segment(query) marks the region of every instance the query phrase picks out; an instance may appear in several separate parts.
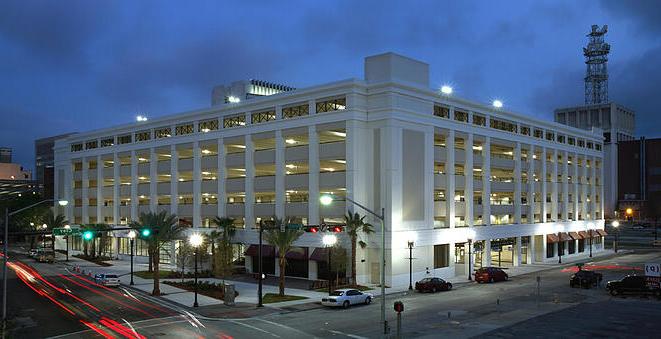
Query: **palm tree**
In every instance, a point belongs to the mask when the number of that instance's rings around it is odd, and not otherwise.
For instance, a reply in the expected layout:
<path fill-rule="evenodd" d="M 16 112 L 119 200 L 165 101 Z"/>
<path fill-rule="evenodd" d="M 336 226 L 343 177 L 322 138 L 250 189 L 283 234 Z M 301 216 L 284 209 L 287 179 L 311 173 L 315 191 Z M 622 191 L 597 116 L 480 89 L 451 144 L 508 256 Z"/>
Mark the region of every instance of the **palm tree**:
<path fill-rule="evenodd" d="M 44 225 L 45 223 L 49 229 L 50 227 L 51 231 L 54 228 L 61 228 L 65 226 L 68 222 L 65 216 L 60 214 L 55 215 L 50 208 L 44 215 L 42 220 Z M 54 251 L 54 241 L 55 239 L 53 235 L 51 246 Z"/>
<path fill-rule="evenodd" d="M 361 217 L 358 213 L 351 214 L 350 212 L 345 215 L 346 229 L 347 233 L 350 237 L 351 241 L 351 282 L 355 285 L 357 284 L 356 279 L 356 259 L 357 239 L 360 232 L 367 234 L 373 233 L 374 231 L 373 226 L 369 223 L 364 222 L 365 215 Z M 365 246 L 363 242 L 361 242 L 361 248 Z"/>
<path fill-rule="evenodd" d="M 217 217 L 212 221 L 219 229 L 212 231 L 210 235 L 212 256 L 212 272 L 216 273 L 217 267 L 221 271 L 220 274 L 224 279 L 231 264 L 232 254 L 232 244 L 231 242 L 236 233 L 236 229 L 233 218 L 225 217 Z M 218 267 L 216 261 L 218 258 L 216 257 L 215 246 L 216 241 L 219 241 L 219 254 L 221 267 Z"/>
<path fill-rule="evenodd" d="M 179 225 L 176 215 L 171 215 L 164 211 L 157 213 L 150 212 L 146 213 L 141 213 L 138 221 L 132 221 L 130 227 L 134 229 L 140 234 L 140 229 L 149 228 L 152 233 L 147 237 L 142 239 L 147 243 L 148 249 L 149 259 L 153 267 L 153 277 L 154 285 L 152 295 L 160 296 L 159 275 L 160 251 L 164 244 L 179 238 L 185 227 Z"/>
<path fill-rule="evenodd" d="M 282 219 L 274 218 L 276 228 L 265 230 L 264 233 L 265 240 L 270 244 L 278 249 L 280 274 L 279 275 L 279 296 L 285 296 L 285 268 L 287 263 L 286 254 L 291 251 L 293 243 L 303 234 L 303 230 L 285 229 L 284 224 Z"/>

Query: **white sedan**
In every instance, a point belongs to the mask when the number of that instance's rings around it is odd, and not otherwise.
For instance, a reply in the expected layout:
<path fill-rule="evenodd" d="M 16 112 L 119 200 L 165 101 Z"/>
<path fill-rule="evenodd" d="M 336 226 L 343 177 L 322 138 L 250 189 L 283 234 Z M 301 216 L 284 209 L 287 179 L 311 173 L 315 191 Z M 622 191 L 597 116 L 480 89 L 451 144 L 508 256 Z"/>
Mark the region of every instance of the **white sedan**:
<path fill-rule="evenodd" d="M 327 306 L 335 307 L 340 306 L 344 308 L 347 308 L 352 305 L 359 304 L 370 304 L 373 297 L 373 295 L 369 293 L 364 293 L 358 290 L 354 289 L 341 289 L 333 291 L 328 297 L 322 298 L 322 305 Z"/>
<path fill-rule="evenodd" d="M 95 283 L 105 286 L 112 287 L 116 287 L 120 286 L 120 280 L 118 276 L 114 274 L 95 274 L 94 279 Z"/>

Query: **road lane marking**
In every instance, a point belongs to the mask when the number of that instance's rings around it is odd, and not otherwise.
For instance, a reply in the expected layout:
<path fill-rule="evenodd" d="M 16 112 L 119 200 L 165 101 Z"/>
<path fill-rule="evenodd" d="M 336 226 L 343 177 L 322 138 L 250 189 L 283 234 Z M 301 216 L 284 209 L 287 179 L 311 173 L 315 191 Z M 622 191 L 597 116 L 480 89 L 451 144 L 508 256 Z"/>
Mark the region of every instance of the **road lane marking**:
<path fill-rule="evenodd" d="M 232 320 L 228 322 L 247 327 L 255 330 L 261 332 L 268 334 L 274 337 L 280 338 L 280 336 L 271 332 L 270 332 L 254 326 L 242 323 L 238 321 L 237 321 Z"/>
<path fill-rule="evenodd" d="M 281 324 L 267 320 L 260 318 L 253 318 L 253 319 L 268 323 L 285 329 L 290 331 L 294 331 L 309 337 L 312 334 L 307 333 L 291 327 Z M 311 337 L 316 338 L 318 338 L 319 337 L 313 336 Z"/>
<path fill-rule="evenodd" d="M 366 337 L 364 337 L 352 334 L 345 333 L 340 331 L 332 330 L 327 330 L 327 331 L 332 333 L 335 334 L 343 335 L 351 338 L 358 339 L 369 339 Z"/>

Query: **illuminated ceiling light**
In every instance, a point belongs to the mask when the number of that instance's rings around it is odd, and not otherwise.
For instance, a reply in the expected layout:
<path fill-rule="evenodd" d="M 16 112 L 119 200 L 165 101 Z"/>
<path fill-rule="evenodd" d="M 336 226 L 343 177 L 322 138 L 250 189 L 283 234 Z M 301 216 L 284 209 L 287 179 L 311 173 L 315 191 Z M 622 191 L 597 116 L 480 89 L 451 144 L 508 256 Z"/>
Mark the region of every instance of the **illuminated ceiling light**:
<path fill-rule="evenodd" d="M 452 94 L 453 90 L 452 86 L 444 85 L 441 87 L 441 92 L 446 95 L 448 95 Z"/>
<path fill-rule="evenodd" d="M 205 133 L 207 133 L 211 130 L 208 128 L 203 128 L 201 131 Z"/>
<path fill-rule="evenodd" d="M 287 139 L 284 141 L 288 144 L 295 144 L 297 141 L 293 139 Z"/>
<path fill-rule="evenodd" d="M 231 103 L 239 103 L 241 101 L 239 97 L 231 96 L 228 97 L 228 102 Z"/>
<path fill-rule="evenodd" d="M 209 196 L 209 193 L 203 193 L 202 195 L 206 197 L 207 196 Z"/>
<path fill-rule="evenodd" d="M 332 134 L 336 136 L 342 137 L 346 137 L 346 133 L 345 132 L 331 131 L 330 130 L 330 134 Z"/>
<path fill-rule="evenodd" d="M 172 157 L 172 155 L 170 154 L 162 154 L 162 156 L 168 157 Z"/>
<path fill-rule="evenodd" d="M 200 173 L 203 175 L 210 175 L 211 173 L 207 171 L 204 171 Z"/>
<path fill-rule="evenodd" d="M 212 180 L 216 180 L 218 178 L 214 176 L 213 175 Z"/>
<path fill-rule="evenodd" d="M 140 115 L 139 114 L 136 118 L 136 121 L 139 122 L 144 122 L 148 120 L 146 116 Z"/>
<path fill-rule="evenodd" d="M 346 164 L 346 160 L 333 160 L 337 163 Z"/>
<path fill-rule="evenodd" d="M 492 105 L 496 108 L 502 108 L 503 106 L 503 102 L 501 100 L 495 99 L 497 100 L 493 100 Z"/>
<path fill-rule="evenodd" d="M 146 177 L 142 176 L 141 177 L 140 175 L 139 180 L 146 180 Z"/>
<path fill-rule="evenodd" d="M 482 151 L 483 149 L 483 147 L 481 146 L 473 146 L 473 150 L 475 150 Z"/>
<path fill-rule="evenodd" d="M 481 168 L 474 168 L 474 171 L 479 172 L 483 171 L 482 170 Z"/>
<path fill-rule="evenodd" d="M 137 159 L 142 162 L 146 162 L 148 160 L 145 158 L 141 157 Z"/>
<path fill-rule="evenodd" d="M 211 152 L 211 151 L 207 149 L 203 149 L 202 152 L 204 154 L 210 154 Z"/>
<path fill-rule="evenodd" d="M 140 195 L 139 198 L 144 199 L 145 197 L 145 195 Z"/>
<path fill-rule="evenodd" d="M 297 167 L 296 165 L 292 164 L 286 164 L 285 168 L 286 166 L 286 168 L 293 169 Z"/>
<path fill-rule="evenodd" d="M 183 178 L 179 178 L 178 181 L 182 182 L 185 180 Z"/>
<path fill-rule="evenodd" d="M 247 147 L 244 145 L 232 145 L 235 147 L 244 149 Z"/>

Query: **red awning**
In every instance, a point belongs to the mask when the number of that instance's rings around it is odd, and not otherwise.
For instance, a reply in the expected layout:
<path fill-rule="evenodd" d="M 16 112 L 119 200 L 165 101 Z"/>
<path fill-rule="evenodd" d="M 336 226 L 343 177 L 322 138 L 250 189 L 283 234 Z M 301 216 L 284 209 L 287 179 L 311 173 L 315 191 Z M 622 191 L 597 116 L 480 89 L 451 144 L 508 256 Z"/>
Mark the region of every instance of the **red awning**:
<path fill-rule="evenodd" d="M 306 247 L 292 247 L 289 252 L 287 252 L 285 256 L 287 259 L 298 260 L 308 260 L 308 248 Z"/>
<path fill-rule="evenodd" d="M 608 235 L 606 231 L 602 229 L 597 229 L 596 231 L 599 235 L 600 236 L 606 236 Z"/>
<path fill-rule="evenodd" d="M 560 232 L 561 241 L 569 241 L 574 240 L 566 233 L 562 232 L 561 234 Z"/>
<path fill-rule="evenodd" d="M 328 248 L 322 248 L 324 247 L 320 248 L 315 248 L 311 255 L 309 259 L 315 261 L 327 262 L 328 260 Z"/>
<path fill-rule="evenodd" d="M 569 236 L 573 239 L 576 240 L 580 240 L 584 238 L 576 232 L 569 232 Z"/>
<path fill-rule="evenodd" d="M 589 239 L 589 235 L 587 231 L 580 231 L 578 232 L 579 236 L 580 236 L 584 239 Z"/>
<path fill-rule="evenodd" d="M 275 255 L 275 249 L 273 246 L 267 245 L 262 245 L 262 257 L 274 257 Z M 259 254 L 259 245 L 255 245 L 253 244 L 248 247 L 248 249 L 243 253 L 247 256 L 258 256 Z"/>
<path fill-rule="evenodd" d="M 547 234 L 547 243 L 555 243 L 559 242 L 558 236 L 555 234 Z"/>

